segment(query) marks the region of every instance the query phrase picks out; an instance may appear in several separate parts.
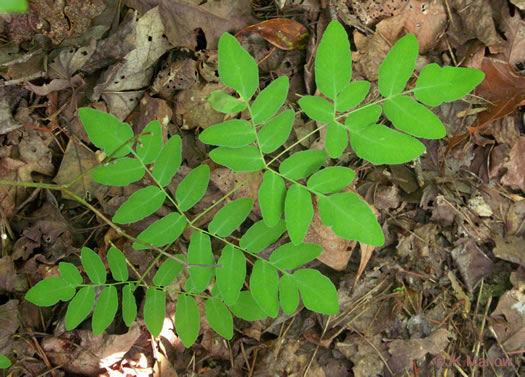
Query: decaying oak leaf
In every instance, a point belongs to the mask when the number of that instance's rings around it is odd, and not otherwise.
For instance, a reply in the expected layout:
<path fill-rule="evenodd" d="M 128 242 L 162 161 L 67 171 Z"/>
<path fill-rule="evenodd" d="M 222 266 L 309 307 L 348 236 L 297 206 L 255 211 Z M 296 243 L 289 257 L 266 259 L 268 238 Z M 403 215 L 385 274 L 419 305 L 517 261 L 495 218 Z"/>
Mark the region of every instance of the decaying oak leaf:
<path fill-rule="evenodd" d="M 295 21 L 290 19 L 276 18 L 251 25 L 239 31 L 235 36 L 240 36 L 247 32 L 252 32 L 257 34 L 263 38 L 268 42 L 279 49 L 286 50 L 305 49 L 309 34 L 305 26 Z"/>

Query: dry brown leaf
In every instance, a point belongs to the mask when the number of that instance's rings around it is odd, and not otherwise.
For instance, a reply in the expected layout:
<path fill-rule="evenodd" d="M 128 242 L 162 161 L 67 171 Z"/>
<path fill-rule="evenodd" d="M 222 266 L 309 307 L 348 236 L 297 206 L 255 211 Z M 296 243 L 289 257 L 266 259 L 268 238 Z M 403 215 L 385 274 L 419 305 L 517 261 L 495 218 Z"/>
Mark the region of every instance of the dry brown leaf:
<path fill-rule="evenodd" d="M 51 362 L 55 365 L 61 364 L 66 372 L 78 374 L 91 375 L 97 375 L 101 368 L 108 367 L 121 360 L 125 354 L 129 351 L 141 334 L 140 323 L 136 321 L 129 328 L 127 333 L 120 335 L 109 335 L 105 332 L 100 336 L 94 336 L 91 330 L 76 330 L 64 333 L 59 337 L 50 337 L 42 340 L 42 348 Z M 72 347 L 71 343 L 79 345 Z"/>
<path fill-rule="evenodd" d="M 511 280 L 514 288 L 504 294 L 500 298 L 496 308 L 490 317 L 493 323 L 493 327 L 499 341 L 507 352 L 510 352 L 525 348 L 525 294 L 522 293 L 524 282 L 523 276 L 517 273 L 512 273 Z"/>
<path fill-rule="evenodd" d="M 318 210 L 317 199 L 316 197 L 313 202 L 314 206 L 314 215 L 308 231 L 303 242 L 310 242 L 315 243 L 323 247 L 323 252 L 317 259 L 324 264 L 338 271 L 342 271 L 346 266 L 356 244 L 356 241 L 345 240 L 339 237 L 333 232 L 331 228 L 325 226 L 321 221 Z"/>
<path fill-rule="evenodd" d="M 72 192 L 80 197 L 85 198 L 88 194 L 94 194 L 96 189 L 101 185 L 93 181 L 90 174 L 85 174 L 88 170 L 94 167 L 99 163 L 94 152 L 82 145 L 77 144 L 74 140 L 70 139 L 68 144 L 57 174 L 54 179 L 55 182 L 60 185 L 65 185 L 70 183 L 77 178 L 84 174 L 84 175 L 68 188 Z"/>
<path fill-rule="evenodd" d="M 277 18 L 265 21 L 247 27 L 239 31 L 236 35 L 236 38 L 247 32 L 256 33 L 268 42 L 279 49 L 286 50 L 304 49 L 308 40 L 309 34 L 305 26 L 291 19 Z"/>
<path fill-rule="evenodd" d="M 152 78 L 154 67 L 158 60 L 171 46 L 164 36 L 165 31 L 158 8 L 152 8 L 137 21 L 135 27 L 135 48 L 124 57 L 124 62 L 115 64 L 105 72 L 101 82 L 94 88 L 92 99 L 97 101 L 100 96 L 107 102 L 110 112 L 121 120 L 125 119 L 137 105 L 146 87 L 148 87 Z"/>
<path fill-rule="evenodd" d="M 182 0 L 159 0 L 162 20 L 166 28 L 166 35 L 171 44 L 177 47 L 184 47 L 195 50 L 198 44 L 198 31 L 202 29 L 206 44 L 201 47 L 211 50 L 217 49 L 219 39 L 224 32 L 235 32 L 250 24 L 256 23 L 256 21 L 251 15 L 251 2 L 248 0 L 233 0 L 211 1 L 204 2 L 202 5 L 194 5 Z"/>
<path fill-rule="evenodd" d="M 524 241 L 522 237 L 512 236 L 508 236 L 504 238 L 497 235 L 494 240 L 496 245 L 492 251 L 496 257 L 505 260 L 509 262 L 518 264 L 525 267 Z"/>
<path fill-rule="evenodd" d="M 525 193 L 525 136 L 520 136 L 516 141 L 510 152 L 508 161 L 504 165 L 507 169 L 507 171 L 501 180 L 501 184 L 508 185 L 514 189 L 520 189 Z"/>
<path fill-rule="evenodd" d="M 481 279 L 491 274 L 493 270 L 493 263 L 477 245 L 472 239 L 463 238 L 456 243 L 456 247 L 452 250 L 451 254 L 466 286 L 469 291 L 472 292 Z"/>
<path fill-rule="evenodd" d="M 393 340 L 389 345 L 389 351 L 392 356 L 388 361 L 390 368 L 394 372 L 399 371 L 412 366 L 413 360 L 418 360 L 423 358 L 428 353 L 435 355 L 444 350 L 448 343 L 448 330 L 445 328 L 440 328 L 427 337 L 423 338 L 406 340 Z"/>

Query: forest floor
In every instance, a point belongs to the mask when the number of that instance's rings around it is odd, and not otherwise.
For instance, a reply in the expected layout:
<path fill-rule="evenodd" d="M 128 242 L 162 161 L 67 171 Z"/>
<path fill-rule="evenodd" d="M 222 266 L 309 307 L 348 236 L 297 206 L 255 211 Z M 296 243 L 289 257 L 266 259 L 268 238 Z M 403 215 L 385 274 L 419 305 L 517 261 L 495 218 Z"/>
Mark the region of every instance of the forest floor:
<path fill-rule="evenodd" d="M 432 109 L 448 130 L 446 139 L 425 141 L 427 152 L 412 164 L 376 166 L 362 162 L 349 147 L 337 163 L 358 171 L 354 189 L 377 210 L 387 243 L 376 249 L 337 238 L 319 223 L 313 223 L 308 237 L 325 248 L 322 256 L 310 264 L 329 277 L 338 289 L 340 313 L 329 317 L 302 309 L 293 315 L 252 322 L 236 320 L 233 339 L 225 342 L 203 320 L 197 342 L 187 350 L 173 331 L 174 301 L 169 300 L 162 335 L 154 340 L 145 328 L 141 313 L 130 329 L 117 320 L 102 336 L 94 337 L 88 319 L 78 330 L 64 331 L 65 303 L 42 309 L 24 300 L 24 293 L 41 279 L 57 275 L 61 260 L 79 265 L 80 248 L 89 246 L 103 257 L 111 241 L 124 250 L 127 260 L 140 271 L 154 261 L 152 254 L 136 250 L 83 205 L 47 188 L 0 185 L 1 256 L 0 261 L 0 354 L 8 356 L 14 365 L 0 373 L 11 376 L 306 376 L 310 377 L 437 376 L 525 376 L 525 131 L 523 107 L 525 103 L 525 1 L 519 0 L 125 0 L 57 1 L 31 0 L 29 14 L 0 15 L 0 181 L 67 184 L 100 162 L 78 118 L 78 108 L 87 106 L 106 111 L 131 124 L 137 133 L 151 120 L 162 120 L 170 135 L 181 135 L 183 147 L 183 172 L 207 162 L 212 168 L 212 180 L 201 209 L 226 191 L 231 182 L 242 181 L 243 173 L 220 174 L 220 167 L 209 162 L 208 147 L 198 141 L 199 131 L 224 120 L 224 114 L 214 111 L 204 99 L 214 90 L 224 88 L 217 76 L 217 42 L 224 32 L 238 33 L 244 47 L 258 60 L 262 85 L 278 75 L 290 77 L 290 92 L 286 105 L 297 110 L 299 96 L 314 93 L 313 60 L 319 39 L 330 20 L 339 19 L 349 33 L 352 47 L 353 79 L 368 79 L 377 94 L 377 71 L 388 50 L 403 34 L 415 33 L 421 48 L 416 70 L 428 63 L 481 68 L 487 77 L 473 95 Z M 309 29 L 309 41 L 304 49 L 281 50 L 270 45 L 278 28 L 266 30 L 264 38 L 243 28 L 275 18 L 293 19 Z M 110 189 L 85 175 L 69 188 L 103 213 L 111 215 L 137 187 Z M 298 115 L 288 145 L 312 131 L 315 125 Z M 315 134 L 301 143 L 301 149 L 320 148 L 323 135 Z M 249 187 L 243 192 L 257 200 L 257 187 Z M 138 235 L 144 224 L 126 231 Z M 187 245 L 186 233 L 179 242 Z"/>

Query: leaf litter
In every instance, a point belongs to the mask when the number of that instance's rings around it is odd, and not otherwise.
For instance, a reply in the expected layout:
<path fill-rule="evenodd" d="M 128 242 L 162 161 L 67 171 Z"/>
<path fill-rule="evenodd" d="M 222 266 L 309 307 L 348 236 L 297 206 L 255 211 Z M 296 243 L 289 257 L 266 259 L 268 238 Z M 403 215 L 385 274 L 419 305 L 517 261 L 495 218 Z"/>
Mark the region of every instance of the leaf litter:
<path fill-rule="evenodd" d="M 139 132 L 150 120 L 160 120 L 169 135 L 180 134 L 184 144 L 183 166 L 167 189 L 173 190 L 190 169 L 202 163 L 210 164 L 212 182 L 202 202 L 203 209 L 247 177 L 209 162 L 206 148 L 198 140 L 199 131 L 227 119 L 204 100 L 214 90 L 225 89 L 217 79 L 217 41 L 224 31 L 236 33 L 260 64 L 262 85 L 279 75 L 288 75 L 293 88 L 285 106 L 296 109 L 297 95 L 314 94 L 311 60 L 323 29 L 335 16 L 342 20 L 353 37 L 354 77 L 376 80 L 378 66 L 394 42 L 407 33 L 415 33 L 421 45 L 417 68 L 428 62 L 455 65 L 466 64 L 484 70 L 486 77 L 474 96 L 433 109 L 447 127 L 448 141 L 427 141 L 427 153 L 416 162 L 398 166 L 362 166 L 352 151 L 346 150 L 338 163 L 358 170 L 359 175 L 351 187 L 375 207 L 386 237 L 385 246 L 375 249 L 338 238 L 320 222 L 317 210 L 305 241 L 323 245 L 323 254 L 308 266 L 321 269 L 337 285 L 341 312 L 329 319 L 300 309 L 291 316 L 279 315 L 276 319 L 250 323 L 237 319 L 233 341 L 225 342 L 202 322 L 200 339 L 190 350 L 185 350 L 167 318 L 161 337 L 152 341 L 141 318 L 129 329 L 117 322 L 98 338 L 87 330 L 64 331 L 64 305 L 38 309 L 22 299 L 26 290 L 44 277 L 57 276 L 60 260 L 79 264 L 79 249 L 88 243 L 103 256 L 113 241 L 140 274 L 154 260 L 132 248 L 132 243 L 107 228 L 102 220 L 66 197 L 42 189 L 0 186 L 1 243 L 0 272 L 0 352 L 13 360 L 12 376 L 41 374 L 103 376 L 187 375 L 220 376 L 357 376 L 487 375 L 510 376 L 523 374 L 524 327 L 525 145 L 523 71 L 524 63 L 523 2 L 443 0 L 277 1 L 153 0 L 53 2 L 32 0 L 29 14 L 12 16 L 0 15 L 0 174 L 2 180 L 69 184 L 72 178 L 81 177 L 68 189 L 109 215 L 145 182 L 111 190 L 94 182 L 85 173 L 104 159 L 91 149 L 77 119 L 76 108 L 88 105 L 111 112 Z M 491 368 L 458 364 L 446 369 L 435 361 L 453 359 L 501 360 L 510 356 L 513 366 Z M 248 196 L 257 201 L 258 175 L 230 199 Z M 162 208 L 155 214 L 127 230 L 137 234 L 169 210 Z M 287 145 L 294 142 L 312 126 L 299 117 Z M 293 150 L 320 146 L 317 135 Z M 260 220 L 260 208 L 254 205 L 249 221 Z M 213 212 L 199 220 L 203 226 L 212 218 Z M 375 82 L 367 101 L 374 101 Z M 181 288 L 185 277 L 174 283 Z"/>

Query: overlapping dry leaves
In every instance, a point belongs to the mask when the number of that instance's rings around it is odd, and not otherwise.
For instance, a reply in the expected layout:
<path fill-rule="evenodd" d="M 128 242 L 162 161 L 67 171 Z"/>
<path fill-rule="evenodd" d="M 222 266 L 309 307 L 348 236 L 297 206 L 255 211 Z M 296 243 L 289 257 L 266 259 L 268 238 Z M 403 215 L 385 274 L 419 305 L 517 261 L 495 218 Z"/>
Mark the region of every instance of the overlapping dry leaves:
<path fill-rule="evenodd" d="M 525 103 L 525 49 L 524 2 L 520 0 L 338 0 L 328 1 L 300 0 L 135 0 L 57 1 L 30 0 L 30 12 L 22 15 L 0 15 L 0 180 L 65 184 L 80 176 L 69 189 L 109 216 L 143 183 L 113 189 L 96 183 L 83 173 L 100 162 L 76 116 L 78 107 L 89 106 L 109 112 L 126 121 L 139 133 L 150 120 L 158 119 L 167 129 L 165 137 L 178 133 L 182 138 L 184 163 L 168 189 L 172 190 L 190 169 L 204 162 L 212 169 L 210 189 L 190 215 L 198 214 L 248 176 L 211 164 L 206 147 L 195 139 L 200 130 L 224 120 L 226 115 L 213 111 L 204 99 L 212 90 L 225 89 L 217 77 L 217 42 L 223 32 L 238 33 L 244 45 L 261 64 L 261 88 L 278 75 L 290 76 L 291 88 L 286 106 L 297 109 L 298 96 L 315 92 L 313 69 L 314 48 L 328 22 L 336 17 L 343 21 L 353 40 L 354 78 L 375 81 L 381 61 L 395 41 L 406 33 L 416 33 L 420 47 L 417 69 L 430 62 L 481 68 L 487 76 L 474 96 L 434 109 L 447 128 L 448 141 L 426 141 L 427 153 L 411 165 L 374 167 L 357 159 L 350 149 L 335 163 L 359 170 L 353 189 L 375 207 L 388 242 L 378 249 L 339 239 L 315 217 L 306 240 L 323 245 L 324 252 L 312 266 L 321 269 L 338 287 L 341 313 L 329 319 L 304 311 L 262 322 L 236 321 L 236 334 L 230 343 L 215 335 L 201 315 L 201 336 L 191 349 L 185 350 L 172 327 L 177 298 L 173 296 L 160 338 L 151 340 L 141 319 L 128 329 L 118 320 L 99 338 L 91 334 L 89 320 L 78 331 L 64 331 L 64 304 L 53 308 L 38 308 L 24 300 L 24 293 L 40 279 L 58 274 L 58 261 L 79 262 L 79 248 L 89 244 L 104 258 L 110 240 L 122 249 L 138 274 L 145 271 L 155 256 L 138 251 L 80 204 L 45 188 L 28 188 L 0 185 L 1 256 L 0 261 L 0 352 L 14 361 L 11 376 L 69 375 L 144 376 L 433 376 L 523 376 L 525 341 L 525 135 L 522 107 Z M 298 115 L 288 146 L 314 129 L 315 125 Z M 256 199 L 260 175 L 255 175 L 233 198 L 246 196 Z M 126 230 L 135 235 L 170 210 L 165 208 Z M 323 134 L 305 140 L 293 149 L 322 148 Z M 473 360 L 512 360 L 511 365 L 467 364 Z M 204 227 L 216 212 L 212 211 L 197 224 Z M 249 221 L 260 219 L 260 209 L 255 206 Z M 187 234 L 174 247 L 185 249 Z M 285 30 L 286 41 L 275 35 L 279 29 Z M 183 287 L 185 277 L 174 283 Z"/>

